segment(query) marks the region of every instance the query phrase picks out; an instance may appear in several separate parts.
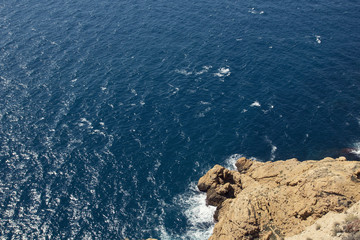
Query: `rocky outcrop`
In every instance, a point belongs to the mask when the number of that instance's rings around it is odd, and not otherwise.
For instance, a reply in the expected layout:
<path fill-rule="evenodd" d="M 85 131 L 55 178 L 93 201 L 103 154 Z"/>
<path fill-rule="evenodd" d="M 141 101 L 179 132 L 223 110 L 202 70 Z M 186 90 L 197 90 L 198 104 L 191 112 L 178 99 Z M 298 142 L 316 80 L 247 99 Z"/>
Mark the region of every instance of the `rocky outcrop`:
<path fill-rule="evenodd" d="M 241 191 L 240 176 L 240 172 L 231 171 L 219 165 L 215 165 L 207 174 L 200 179 L 198 183 L 198 187 L 200 191 L 207 192 L 207 199 L 206 197 L 207 204 L 214 206 L 218 206 L 224 201 L 229 198 L 233 198 Z"/>
<path fill-rule="evenodd" d="M 285 240 L 304 240 L 308 239 L 319 240 L 360 240 L 360 200 L 350 208 L 342 213 L 330 212 L 316 221 L 313 225 L 307 227 L 304 231 L 297 235 L 285 238 Z"/>
<path fill-rule="evenodd" d="M 298 234 L 321 217 L 331 211 L 342 212 L 360 200 L 360 162 L 354 161 L 348 161 L 343 157 L 335 159 L 327 158 L 317 161 L 310 160 L 301 162 L 296 159 L 264 163 L 243 158 L 239 159 L 236 164 L 237 170 L 229 170 L 219 165 L 214 166 L 210 171 L 199 180 L 198 186 L 200 190 L 207 193 L 207 204 L 218 207 L 214 217 L 216 223 L 211 239 L 253 239 L 257 238 L 266 239 L 279 239 L 285 236 L 292 236 Z"/>

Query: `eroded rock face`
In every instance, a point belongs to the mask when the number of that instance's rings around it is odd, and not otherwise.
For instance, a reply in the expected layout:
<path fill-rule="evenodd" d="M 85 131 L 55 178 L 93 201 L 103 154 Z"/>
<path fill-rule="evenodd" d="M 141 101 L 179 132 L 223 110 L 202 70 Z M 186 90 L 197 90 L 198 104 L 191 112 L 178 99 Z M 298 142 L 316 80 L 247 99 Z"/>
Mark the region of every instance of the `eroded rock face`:
<path fill-rule="evenodd" d="M 304 240 L 308 239 L 325 240 L 356 240 L 360 239 L 360 201 L 351 206 L 352 207 L 341 213 L 330 212 L 318 219 L 315 223 L 307 227 L 302 233 L 290 237 L 286 237 L 285 240 Z"/>
<path fill-rule="evenodd" d="M 252 166 L 253 162 L 252 160 L 248 159 L 244 158 L 246 157 L 243 157 L 239 158 L 235 164 L 235 167 L 236 165 L 238 171 L 241 173 L 245 172 Z"/>
<path fill-rule="evenodd" d="M 199 180 L 198 185 L 199 190 L 202 191 L 207 192 L 207 199 L 206 197 L 207 204 L 214 206 L 218 206 L 224 201 L 230 198 L 234 198 L 241 191 L 241 187 L 240 174 L 239 172 L 229 170 L 219 165 L 215 165 L 208 173 Z"/>
<path fill-rule="evenodd" d="M 267 237 L 271 231 L 274 235 L 289 236 L 297 234 L 316 220 L 330 211 L 341 212 L 360 200 L 360 162 L 354 161 L 348 161 L 344 158 L 328 158 L 318 161 L 308 161 L 300 162 L 296 159 L 282 161 L 261 163 L 240 157 L 236 164 L 239 171 L 231 171 L 221 166 L 217 165 L 199 180 L 198 186 L 201 191 L 207 192 L 207 204 L 218 206 L 214 217 L 217 222 L 211 239 L 253 239 L 257 237 Z"/>

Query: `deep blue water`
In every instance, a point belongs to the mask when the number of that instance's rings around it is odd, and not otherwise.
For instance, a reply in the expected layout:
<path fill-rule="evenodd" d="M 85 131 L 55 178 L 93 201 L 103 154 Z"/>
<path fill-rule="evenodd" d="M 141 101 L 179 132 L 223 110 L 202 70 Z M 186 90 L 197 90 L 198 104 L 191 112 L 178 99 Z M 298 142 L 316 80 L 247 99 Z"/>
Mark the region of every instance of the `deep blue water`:
<path fill-rule="evenodd" d="M 197 191 L 195 185 L 200 176 L 215 164 L 230 165 L 239 154 L 263 161 L 270 161 L 295 157 L 301 160 L 335 156 L 351 151 L 360 153 L 360 2 L 355 0 L 246 1 L 232 0 L 193 1 L 153 0 L 116 1 L 102 0 L 57 1 L 51 0 L 8 0 L 0 3 L 0 235 L 5 239 L 17 239 L 21 236 L 30 239 L 138 239 L 152 237 L 163 239 L 206 239 L 211 232 L 213 210 L 205 206 L 204 196 Z"/>

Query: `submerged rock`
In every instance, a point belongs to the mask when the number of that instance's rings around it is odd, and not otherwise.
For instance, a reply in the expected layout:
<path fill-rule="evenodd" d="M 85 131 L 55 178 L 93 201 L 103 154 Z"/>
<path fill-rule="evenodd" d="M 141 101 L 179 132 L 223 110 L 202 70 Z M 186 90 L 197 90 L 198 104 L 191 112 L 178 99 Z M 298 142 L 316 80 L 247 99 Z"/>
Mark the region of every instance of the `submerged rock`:
<path fill-rule="evenodd" d="M 330 211 L 341 212 L 347 209 L 360 199 L 360 162 L 354 161 L 346 161 L 346 158 L 342 157 L 337 159 L 328 158 L 318 161 L 312 160 L 301 162 L 296 159 L 291 159 L 284 161 L 268 162 L 264 163 L 250 160 L 245 158 L 240 158 L 236 164 L 238 171 L 231 171 L 219 165 L 215 166 L 199 180 L 198 188 L 207 193 L 207 204 L 218 207 L 213 218 L 217 221 L 211 239 L 252 239 L 260 237 L 267 240 L 272 235 L 279 237 L 295 235 L 299 233 L 305 228 Z"/>

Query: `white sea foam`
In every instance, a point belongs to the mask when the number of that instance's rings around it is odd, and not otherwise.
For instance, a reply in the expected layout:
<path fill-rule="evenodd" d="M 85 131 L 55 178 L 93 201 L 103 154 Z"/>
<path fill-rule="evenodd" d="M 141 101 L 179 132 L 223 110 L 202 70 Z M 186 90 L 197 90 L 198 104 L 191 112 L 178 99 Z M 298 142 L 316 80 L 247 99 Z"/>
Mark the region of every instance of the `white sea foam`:
<path fill-rule="evenodd" d="M 271 105 L 267 105 L 270 107 L 266 110 L 261 110 L 265 113 L 263 114 L 266 114 L 274 108 L 274 106 L 270 104 Z"/>
<path fill-rule="evenodd" d="M 360 142 L 357 142 L 353 144 L 353 150 L 351 152 L 356 155 L 360 157 Z"/>
<path fill-rule="evenodd" d="M 277 149 L 277 148 L 270 139 L 266 136 L 265 139 L 266 142 L 269 143 L 270 147 L 271 145 L 271 150 L 270 161 L 273 161 L 274 160 L 276 155 L 275 154 L 275 153 Z"/>
<path fill-rule="evenodd" d="M 258 101 L 254 101 L 250 106 L 251 107 L 260 107 L 261 105 Z"/>
<path fill-rule="evenodd" d="M 248 157 L 241 154 L 233 154 L 230 156 L 225 160 L 224 167 L 231 170 L 235 170 L 237 169 L 235 165 L 236 161 L 240 158 L 243 157 L 247 157 L 245 158 L 250 159 L 256 161 L 261 161 L 260 159 L 253 157 Z"/>
<path fill-rule="evenodd" d="M 85 125 L 87 125 L 89 129 L 90 128 L 93 128 L 92 123 L 85 118 L 81 118 L 80 121 L 81 121 L 78 125 L 81 127 Z"/>
<path fill-rule="evenodd" d="M 176 87 L 170 91 L 173 91 L 171 92 L 171 96 L 177 94 L 178 93 L 180 89 L 177 87 Z"/>
<path fill-rule="evenodd" d="M 245 156 L 242 155 L 240 154 L 234 154 L 232 155 L 225 160 L 225 162 L 224 167 L 231 170 L 236 170 L 236 168 L 235 164 L 238 159 Z"/>
<path fill-rule="evenodd" d="M 278 148 L 274 145 L 270 146 L 272 147 L 271 152 L 271 159 L 269 160 L 273 161 L 275 158 L 275 152 L 277 149 Z"/>
<path fill-rule="evenodd" d="M 260 15 L 264 14 L 264 11 L 260 10 L 260 11 L 255 10 L 255 8 L 251 8 L 251 10 L 250 8 L 248 12 L 252 14 L 260 14 Z"/>
<path fill-rule="evenodd" d="M 189 191 L 179 196 L 174 201 L 179 204 L 183 210 L 183 213 L 186 217 L 190 226 L 183 236 L 177 237 L 181 239 L 186 239 L 203 240 L 208 239 L 211 235 L 213 230 L 214 224 L 213 216 L 215 212 L 216 207 L 206 205 L 206 194 L 199 191 L 197 187 L 196 182 L 192 182 L 189 187 Z M 160 239 L 173 239 L 167 235 L 167 238 L 165 233 Z"/>
<path fill-rule="evenodd" d="M 201 118 L 206 116 L 204 115 L 209 112 L 210 110 L 211 112 L 211 107 L 207 107 L 205 110 L 196 115 L 197 118 Z"/>
<path fill-rule="evenodd" d="M 131 89 L 131 93 L 135 95 L 136 97 L 137 95 L 137 93 L 135 89 Z"/>
<path fill-rule="evenodd" d="M 231 74 L 230 69 L 231 68 L 226 67 L 223 67 L 219 68 L 217 73 L 213 74 L 216 76 L 221 77 L 226 77 L 230 75 Z"/>
<path fill-rule="evenodd" d="M 229 74 L 230 73 L 230 69 L 228 68 L 221 68 L 220 71 L 221 74 Z"/>
<path fill-rule="evenodd" d="M 189 71 L 185 69 L 176 69 L 175 72 L 186 76 L 193 75 L 193 74 L 196 75 L 200 75 L 208 72 L 212 67 L 211 65 L 207 66 L 205 64 L 205 67 L 204 65 L 200 71 Z"/>
<path fill-rule="evenodd" d="M 184 69 L 176 69 L 175 72 L 186 76 L 193 74 L 193 72 L 192 71 L 188 71 Z"/>
<path fill-rule="evenodd" d="M 200 104 L 203 105 L 211 105 L 211 103 L 210 102 L 200 101 Z"/>
<path fill-rule="evenodd" d="M 360 140 L 359 142 L 355 142 L 352 147 L 353 150 L 350 152 L 360 157 Z M 358 124 L 360 125 L 360 118 L 356 119 L 358 120 Z"/>
<path fill-rule="evenodd" d="M 251 10 L 250 8 L 248 12 L 253 13 L 251 14 L 256 14 L 255 8 L 251 8 Z"/>
<path fill-rule="evenodd" d="M 209 71 L 210 68 L 211 70 L 212 66 L 204 66 L 201 68 L 203 69 L 198 72 L 195 72 L 195 75 L 200 75 Z"/>

